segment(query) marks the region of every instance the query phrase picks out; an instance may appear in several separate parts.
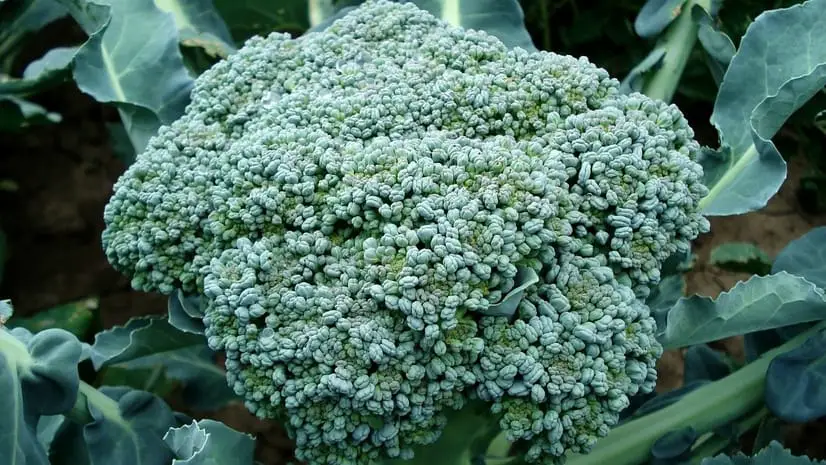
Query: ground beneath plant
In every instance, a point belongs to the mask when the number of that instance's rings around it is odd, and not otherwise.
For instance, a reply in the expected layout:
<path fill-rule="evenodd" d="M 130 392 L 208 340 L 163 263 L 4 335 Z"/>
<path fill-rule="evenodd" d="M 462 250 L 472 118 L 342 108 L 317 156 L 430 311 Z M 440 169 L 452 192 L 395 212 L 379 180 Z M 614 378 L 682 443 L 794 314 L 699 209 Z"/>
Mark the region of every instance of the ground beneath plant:
<path fill-rule="evenodd" d="M 105 326 L 123 323 L 135 315 L 165 313 L 165 298 L 131 291 L 127 280 L 112 269 L 101 252 L 99 238 L 103 227 L 101 215 L 113 184 L 125 167 L 112 153 L 104 123 L 114 116 L 68 85 L 45 96 L 43 103 L 50 108 L 62 108 L 64 120 L 59 125 L 31 129 L 19 135 L 0 135 L 0 184 L 8 187 L 0 191 L 0 223 L 8 238 L 9 257 L 0 289 L 0 296 L 13 299 L 17 313 L 24 316 L 63 303 L 91 296 L 99 296 L 102 321 Z M 800 236 L 813 227 L 826 224 L 826 216 L 807 215 L 799 208 L 795 195 L 797 185 L 806 168 L 794 160 L 791 164 L 789 181 L 765 209 L 747 216 L 712 219 L 712 232 L 697 240 L 698 265 L 688 278 L 688 291 L 715 296 L 745 276 L 724 272 L 708 264 L 709 253 L 714 246 L 731 241 L 753 242 L 773 256 L 790 240 Z M 240 406 L 232 406 L 212 415 L 238 428 L 260 436 L 258 457 L 266 465 L 284 465 L 291 456 L 291 445 L 280 429 L 255 420 Z M 659 389 L 668 390 L 682 383 L 682 356 L 680 352 L 668 352 L 662 361 Z M 823 457 L 822 442 L 806 438 L 823 438 L 823 428 L 810 426 L 797 430 L 795 450 Z M 738 339 L 719 342 L 720 347 L 737 357 L 742 357 L 742 344 Z"/>

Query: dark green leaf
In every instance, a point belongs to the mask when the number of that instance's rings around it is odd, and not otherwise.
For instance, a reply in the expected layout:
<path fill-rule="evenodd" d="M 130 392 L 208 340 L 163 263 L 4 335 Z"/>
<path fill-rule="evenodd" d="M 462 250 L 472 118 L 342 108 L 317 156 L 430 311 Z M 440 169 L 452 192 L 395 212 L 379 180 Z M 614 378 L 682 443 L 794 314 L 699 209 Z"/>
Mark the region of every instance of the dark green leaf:
<path fill-rule="evenodd" d="M 717 165 L 706 159 L 704 166 L 720 173 L 700 205 L 706 215 L 727 215 L 740 214 L 762 208 L 777 191 L 786 177 L 786 163 L 770 140 L 790 116 L 826 84 L 826 34 L 819 33 L 826 28 L 826 0 L 810 0 L 792 7 L 763 13 L 755 19 L 740 42 L 740 46 L 728 68 L 718 94 L 711 121 L 718 130 L 723 145 L 730 148 L 732 154 Z"/>
<path fill-rule="evenodd" d="M 22 327 L 34 333 L 50 328 L 59 328 L 68 331 L 80 339 L 85 336 L 92 324 L 99 304 L 99 299 L 95 297 L 65 304 L 39 312 L 29 318 L 15 318 L 10 321 L 8 327 Z"/>
<path fill-rule="evenodd" d="M 241 43 L 252 36 L 257 35 L 266 35 L 272 32 L 286 32 L 298 36 L 310 27 L 306 0 L 285 0 L 277 2 L 270 0 L 214 0 L 215 8 L 226 23 L 236 43 Z"/>
<path fill-rule="evenodd" d="M 234 51 L 235 47 L 229 29 L 214 7 L 212 0 L 155 0 L 155 4 L 162 10 L 172 15 L 179 34 L 179 41 L 186 46 L 203 48 L 210 56 L 224 58 Z"/>
<path fill-rule="evenodd" d="M 730 242 L 719 245 L 711 251 L 710 260 L 710 264 L 725 270 L 735 272 L 742 272 L 759 275 L 764 275 L 770 273 L 772 268 L 771 260 L 765 252 L 760 247 L 753 243 L 735 242 Z"/>
<path fill-rule="evenodd" d="M 122 123 L 106 123 L 106 127 L 108 132 L 112 149 L 116 157 L 122 161 L 127 166 L 132 164 L 135 160 L 137 155 L 129 137 L 129 135 Z"/>
<path fill-rule="evenodd" d="M 62 118 L 58 113 L 51 112 L 39 105 L 15 96 L 9 95 L 0 95 L 0 131 L 13 131 L 40 124 L 59 123 Z"/>
<path fill-rule="evenodd" d="M 653 459 L 652 465 L 666 464 L 671 463 L 678 463 L 686 458 L 692 446 L 699 436 L 698 432 L 693 427 L 687 427 L 680 430 L 669 432 L 665 434 L 656 441 L 652 447 L 651 454 Z"/>
<path fill-rule="evenodd" d="M 170 429 L 164 439 L 175 455 L 174 465 L 221 465 L 230 463 L 241 465 L 252 465 L 254 458 L 255 441 L 253 437 L 234 430 L 221 423 L 211 420 L 201 420 L 184 426 Z"/>
<path fill-rule="evenodd" d="M 648 0 L 643 6 L 635 20 L 634 25 L 635 32 L 641 37 L 646 38 L 651 38 L 658 35 L 674 20 L 680 15 L 683 6 L 687 0 Z"/>
<path fill-rule="evenodd" d="M 657 314 L 659 334 L 658 339 L 667 348 L 679 348 L 713 341 L 733 336 L 806 322 L 819 321 L 826 318 L 826 297 L 821 289 L 803 278 L 783 272 L 766 276 L 755 276 L 744 282 L 740 282 L 729 291 L 721 293 L 717 299 L 697 295 L 681 299 L 667 314 Z"/>
<path fill-rule="evenodd" d="M 789 450 L 784 449 L 780 443 L 773 441 L 768 447 L 762 450 L 752 457 L 747 457 L 742 455 L 738 455 L 733 457 L 722 455 L 706 459 L 701 462 L 702 465 L 803 465 L 824 464 L 826 462 L 812 459 L 805 456 L 793 456 Z"/>
<path fill-rule="evenodd" d="M 736 52 L 736 48 L 731 39 L 723 32 L 717 28 L 711 16 L 699 5 L 692 6 L 692 17 L 698 24 L 698 39 L 707 55 L 707 64 L 716 84 L 719 86 L 722 82 L 726 70 L 733 57 Z"/>
<path fill-rule="evenodd" d="M 731 367 L 726 361 L 723 354 L 711 348 L 704 344 L 689 347 L 684 356 L 684 382 L 689 383 L 695 381 L 715 381 L 724 377 L 731 373 Z"/>
<path fill-rule="evenodd" d="M 0 58 L 18 46 L 20 41 L 28 34 L 39 30 L 48 24 L 66 15 L 66 10 L 56 0 L 23 0 L 12 2 L 3 7 L 3 13 L 0 17 Z"/>
<path fill-rule="evenodd" d="M 104 369 L 99 379 L 100 384 L 106 386 L 119 386 L 130 387 L 134 389 L 148 392 L 163 398 L 167 397 L 175 390 L 178 385 L 175 381 L 168 378 L 163 366 L 151 367 L 146 368 L 130 367 L 127 365 L 114 365 Z"/>
<path fill-rule="evenodd" d="M 49 415 L 40 417 L 37 423 L 36 432 L 37 438 L 44 450 L 49 451 L 52 443 L 56 434 L 66 419 L 63 415 L 57 414 L 59 415 Z"/>
<path fill-rule="evenodd" d="M 826 383 L 826 333 L 819 332 L 808 339 L 800 346 L 773 359 L 767 372 L 765 394 L 766 405 L 776 417 L 790 422 L 803 423 L 826 416 L 826 398 L 823 394 Z"/>
<path fill-rule="evenodd" d="M 645 83 L 646 78 L 660 67 L 666 55 L 666 48 L 663 46 L 657 46 L 638 64 L 633 68 L 622 82 L 619 90 L 624 93 L 641 92 Z"/>
<path fill-rule="evenodd" d="M 200 296 L 186 296 L 180 289 L 168 296 L 168 307 L 169 323 L 176 328 L 182 331 L 195 334 L 204 334 L 204 325 L 202 319 L 204 315 L 201 307 L 206 304 Z"/>

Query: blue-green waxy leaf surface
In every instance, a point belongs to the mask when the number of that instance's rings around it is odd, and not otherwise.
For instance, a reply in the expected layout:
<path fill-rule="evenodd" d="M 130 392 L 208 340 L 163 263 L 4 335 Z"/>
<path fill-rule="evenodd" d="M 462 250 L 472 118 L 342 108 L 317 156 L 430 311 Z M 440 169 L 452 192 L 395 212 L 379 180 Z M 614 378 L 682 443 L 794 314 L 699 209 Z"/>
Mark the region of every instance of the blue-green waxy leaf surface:
<path fill-rule="evenodd" d="M 156 6 L 173 17 L 179 34 L 179 40 L 183 45 L 200 47 L 213 56 L 226 57 L 236 49 L 229 29 L 215 8 L 212 0 L 154 0 Z"/>
<path fill-rule="evenodd" d="M 739 455 L 733 456 L 719 455 L 712 458 L 705 459 L 700 463 L 703 465 L 809 465 L 822 464 L 826 463 L 825 461 L 815 460 L 805 456 L 795 456 L 778 442 L 772 441 L 769 446 L 750 457 Z"/>
<path fill-rule="evenodd" d="M 770 140 L 789 117 L 826 84 L 826 33 L 826 0 L 809 0 L 793 7 L 765 12 L 757 17 L 741 40 L 739 49 L 730 62 L 717 96 L 711 121 L 718 130 L 722 144 L 728 155 L 721 157 L 706 157 L 702 162 L 708 174 L 710 192 L 701 203 L 702 211 L 709 216 L 736 215 L 762 208 L 778 190 L 786 175 L 786 163 Z"/>
<path fill-rule="evenodd" d="M 785 272 L 802 277 L 811 282 L 822 289 L 826 289 L 826 227 L 820 227 L 811 230 L 803 236 L 788 243 L 775 259 L 771 269 L 772 273 Z M 811 323 L 800 323 L 795 325 L 748 334 L 744 338 L 746 356 L 748 360 L 753 360 L 766 351 L 778 346 L 809 328 Z"/>
<path fill-rule="evenodd" d="M 682 459 L 686 458 L 692 446 L 699 436 L 698 432 L 693 427 L 687 427 L 679 430 L 666 433 L 655 442 L 651 449 L 652 461 L 652 465 L 672 463 L 680 463 Z"/>
<path fill-rule="evenodd" d="M 87 445 L 91 465 L 127 464 L 132 465 L 169 465 L 173 459 L 172 452 L 162 440 L 168 429 L 177 425 L 177 421 L 171 409 L 160 399 L 148 393 L 124 388 L 102 387 L 99 392 L 112 402 L 90 402 L 88 408 L 93 421 L 83 427 L 83 436 Z"/>
<path fill-rule="evenodd" d="M 21 328 L 10 330 L 0 328 L 0 451 L 0 465 L 48 465 L 47 452 L 39 440 L 37 428 L 39 419 L 44 416 L 64 413 L 71 409 L 77 397 L 79 382 L 77 364 L 81 355 L 81 344 L 71 333 L 58 329 L 49 329 L 34 335 Z"/>
<path fill-rule="evenodd" d="M 202 320 L 204 314 L 202 309 L 204 305 L 203 297 L 196 295 L 185 295 L 180 289 L 168 296 L 168 315 L 169 323 L 176 328 L 182 331 L 195 334 L 203 334 L 205 327 Z"/>
<path fill-rule="evenodd" d="M 92 349 L 92 361 L 97 371 L 107 366 L 139 359 L 143 357 L 171 352 L 184 348 L 204 345 L 204 338 L 199 335 L 181 332 L 169 324 L 165 318 L 159 317 L 143 317 L 131 319 L 125 326 L 117 326 L 97 334 Z"/>
<path fill-rule="evenodd" d="M 90 37 L 75 56 L 73 74 L 79 88 L 100 102 L 116 104 L 136 152 L 141 152 L 162 124 L 169 124 L 182 115 L 188 102 L 193 80 L 186 69 L 179 49 L 178 30 L 173 16 L 163 11 L 151 0 L 114 1 L 110 0 L 59 0 L 69 8 L 71 14 Z"/>
<path fill-rule="evenodd" d="M 509 47 L 519 47 L 529 51 L 535 51 L 536 49 L 527 30 L 524 25 L 524 14 L 518 0 L 416 0 L 412 2 L 453 26 L 484 31 L 496 37 Z"/>
<path fill-rule="evenodd" d="M 765 252 L 755 244 L 751 243 L 737 242 L 726 242 L 712 249 L 710 256 L 710 264 L 728 271 L 739 272 L 743 272 L 751 274 L 768 274 L 771 269 L 771 260 Z"/>
<path fill-rule="evenodd" d="M 726 70 L 733 57 L 736 52 L 736 48 L 729 36 L 718 29 L 712 17 L 705 9 L 698 5 L 694 5 L 691 12 L 693 20 L 697 23 L 698 29 L 697 36 L 700 43 L 707 55 L 707 63 L 713 78 L 718 86 L 721 84 Z"/>
<path fill-rule="evenodd" d="M 656 36 L 662 32 L 680 13 L 687 0 L 648 0 L 641 9 L 635 20 L 634 25 L 635 32 L 641 37 L 646 38 L 651 38 Z"/>
<path fill-rule="evenodd" d="M 801 323 L 826 319 L 826 297 L 824 291 L 805 279 L 785 272 L 765 276 L 755 276 L 734 286 L 730 291 L 722 293 L 715 299 L 697 295 L 681 299 L 667 313 L 661 312 L 655 314 L 658 324 L 658 340 L 667 348 L 677 348 L 714 341 L 728 337 Z"/>
<path fill-rule="evenodd" d="M 539 278 L 536 272 L 532 268 L 524 267 L 520 267 L 515 278 L 514 288 L 503 297 L 502 301 L 489 307 L 484 311 L 478 312 L 488 316 L 501 316 L 512 317 L 515 313 L 523 297 L 526 290 L 530 287 L 539 282 Z"/>
<path fill-rule="evenodd" d="M 173 465 L 221 465 L 230 463 L 240 465 L 251 465 L 253 462 L 255 442 L 253 437 L 236 431 L 221 423 L 213 420 L 202 420 L 176 428 L 171 428 L 163 439 L 174 453 Z"/>
<path fill-rule="evenodd" d="M 92 347 L 92 361 L 96 369 L 112 366 L 121 369 L 141 370 L 159 368 L 166 377 L 182 383 L 184 399 L 189 406 L 199 410 L 214 410 L 238 398 L 227 385 L 225 372 L 216 364 L 214 353 L 208 348 L 203 335 L 180 331 L 171 325 L 167 319 L 160 317 L 144 317 L 130 320 L 126 325 L 112 328 L 98 334 Z"/>
<path fill-rule="evenodd" d="M 822 288 L 826 290 L 826 226 L 813 229 L 798 239 L 789 242 L 776 258 L 773 265 L 772 272 L 778 272 L 783 271 L 803 277 Z"/>
<path fill-rule="evenodd" d="M 826 398 L 823 394 L 826 383 L 826 333 L 821 331 L 809 338 L 800 346 L 773 359 L 767 371 L 765 390 L 766 405 L 774 415 L 784 420 L 795 423 L 805 423 L 826 416 Z"/>

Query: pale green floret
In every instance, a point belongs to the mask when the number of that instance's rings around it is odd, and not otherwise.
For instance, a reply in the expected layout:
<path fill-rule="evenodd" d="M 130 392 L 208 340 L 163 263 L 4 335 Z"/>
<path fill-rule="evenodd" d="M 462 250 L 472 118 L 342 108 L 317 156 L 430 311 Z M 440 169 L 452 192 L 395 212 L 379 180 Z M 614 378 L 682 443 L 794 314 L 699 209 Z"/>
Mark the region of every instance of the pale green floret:
<path fill-rule="evenodd" d="M 207 296 L 204 322 L 210 347 L 226 352 L 229 383 L 258 417 L 284 417 L 297 444 L 296 457 L 311 464 L 373 464 L 388 458 L 411 458 L 417 447 L 437 441 L 450 411 L 471 402 L 487 402 L 493 419 L 512 441 L 525 443 L 528 461 L 556 462 L 567 452 L 586 452 L 616 421 L 632 395 L 654 389 L 655 364 L 662 352 L 648 308 L 640 301 L 659 280 L 662 262 L 709 228 L 696 205 L 705 192 L 692 131 L 677 108 L 641 95 L 619 95 L 618 82 L 588 61 L 550 53 L 510 50 L 489 34 L 452 28 L 410 4 L 371 0 L 325 30 L 295 40 L 280 34 L 255 39 L 198 78 L 186 115 L 161 131 L 118 182 L 105 214 L 104 248 L 112 265 L 130 276 L 136 289 L 169 293 L 178 288 Z"/>

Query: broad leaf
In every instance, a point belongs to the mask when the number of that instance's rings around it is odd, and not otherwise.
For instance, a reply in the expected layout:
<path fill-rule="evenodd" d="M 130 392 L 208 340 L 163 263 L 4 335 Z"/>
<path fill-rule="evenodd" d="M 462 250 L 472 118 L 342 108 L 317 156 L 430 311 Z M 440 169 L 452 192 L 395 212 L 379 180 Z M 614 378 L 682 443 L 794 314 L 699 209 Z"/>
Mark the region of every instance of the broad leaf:
<path fill-rule="evenodd" d="M 766 276 L 755 276 L 744 282 L 739 282 L 729 291 L 721 293 L 716 299 L 697 295 L 681 299 L 668 313 L 660 312 L 655 314 L 658 320 L 658 339 L 665 348 L 676 348 L 709 342 L 733 336 L 802 323 L 826 319 L 826 297 L 823 290 L 803 278 L 783 272 Z"/>
<path fill-rule="evenodd" d="M 251 465 L 254 460 L 255 441 L 253 437 L 236 431 L 221 423 L 208 419 L 199 421 L 177 428 L 172 428 L 164 435 L 164 440 L 172 450 L 175 457 L 172 465 L 221 465 L 230 463 L 241 465 Z"/>
<path fill-rule="evenodd" d="M 711 120 L 720 134 L 724 151 L 719 157 L 707 157 L 702 161 L 709 174 L 710 193 L 700 202 L 704 214 L 717 216 L 741 214 L 762 208 L 777 191 L 786 177 L 786 163 L 770 140 L 789 117 L 826 84 L 826 34 L 821 33 L 826 27 L 826 0 L 809 0 L 801 4 L 760 14 L 749 27 L 726 72 L 716 100 Z"/>
<path fill-rule="evenodd" d="M 215 355 L 203 342 L 201 337 L 202 344 L 140 358 L 110 367 L 127 372 L 120 372 L 120 376 L 128 378 L 128 371 L 137 370 L 141 373 L 149 373 L 159 378 L 156 384 L 157 390 L 152 391 L 159 395 L 170 386 L 163 380 L 173 380 L 179 382 L 183 387 L 182 397 L 187 406 L 200 411 L 211 411 L 222 407 L 232 401 L 239 399 L 227 384 L 225 371 L 218 365 Z M 145 390 L 150 390 L 149 386 L 129 383 L 128 385 Z M 145 377 L 135 381 L 146 383 Z"/>
<path fill-rule="evenodd" d="M 104 367 L 134 360 L 148 356 L 169 353 L 185 348 L 204 345 L 204 337 L 182 332 L 171 326 L 165 318 L 151 316 L 130 319 L 125 326 L 116 326 L 97 334 L 93 345 L 91 358 L 96 371 Z"/>
<path fill-rule="evenodd" d="M 763 275 L 770 273 L 772 268 L 771 260 L 765 252 L 759 247 L 753 243 L 737 242 L 730 242 L 719 245 L 712 250 L 710 256 L 710 264 L 728 271 L 739 272 L 743 272 L 752 274 Z"/>
<path fill-rule="evenodd" d="M 152 0 L 113 1 L 109 0 L 59 0 L 68 6 L 71 14 L 90 37 L 75 56 L 73 74 L 79 88 L 100 102 L 115 103 L 137 153 L 141 151 L 162 124 L 169 124 L 182 115 L 188 102 L 193 81 L 184 65 L 178 45 L 178 31 L 173 17 L 159 9 Z"/>
<path fill-rule="evenodd" d="M 59 329 L 49 329 L 34 335 L 23 329 L 7 330 L 0 327 L 0 450 L 4 451 L 0 456 L 0 465 L 49 465 L 47 453 L 37 437 L 37 425 L 40 417 L 68 412 L 74 404 L 77 396 L 79 381 L 77 366 L 81 352 L 80 343 L 72 334 Z"/>
<path fill-rule="evenodd" d="M 683 6 L 687 0 L 648 0 L 641 9 L 634 22 L 634 30 L 640 37 L 647 38 L 651 38 L 658 35 L 675 19 L 680 15 Z"/>
<path fill-rule="evenodd" d="M 826 416 L 826 398 L 822 395 L 824 386 L 826 386 L 826 334 L 822 331 L 809 338 L 800 346 L 773 359 L 767 371 L 765 398 L 767 406 L 773 414 L 782 419 L 794 423 L 805 423 Z"/>
<path fill-rule="evenodd" d="M 783 250 L 777 256 L 773 265 L 772 272 L 777 273 L 783 271 L 803 277 L 822 288 L 826 290 L 826 226 L 813 229 L 798 239 L 789 242 Z"/>
<path fill-rule="evenodd" d="M 91 465 L 127 464 L 134 465 L 168 465 L 172 460 L 172 453 L 162 440 L 169 428 L 177 425 L 177 421 L 171 409 L 160 399 L 148 393 L 129 389 L 104 387 L 99 392 L 100 397 L 88 403 L 88 409 L 93 421 L 83 427 L 83 436 L 85 440 Z"/>

